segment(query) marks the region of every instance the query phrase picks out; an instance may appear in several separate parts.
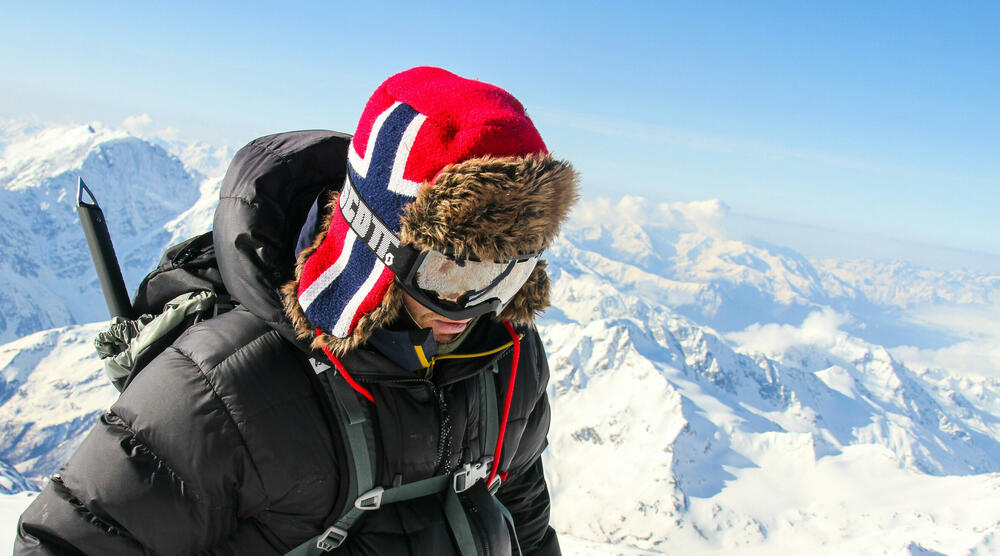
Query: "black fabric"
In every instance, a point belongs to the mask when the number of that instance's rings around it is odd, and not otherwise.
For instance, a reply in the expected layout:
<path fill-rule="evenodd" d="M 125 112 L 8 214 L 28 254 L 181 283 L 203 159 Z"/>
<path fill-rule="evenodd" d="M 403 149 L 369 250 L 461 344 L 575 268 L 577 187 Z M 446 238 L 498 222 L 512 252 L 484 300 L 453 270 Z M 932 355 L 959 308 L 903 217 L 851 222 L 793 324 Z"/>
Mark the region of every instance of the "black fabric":
<path fill-rule="evenodd" d="M 180 294 L 201 290 L 210 291 L 223 296 L 227 293 L 217 264 L 213 242 L 213 233 L 209 231 L 172 246 L 166 250 L 156 268 L 145 277 L 138 287 L 132 302 L 135 315 L 162 313 L 165 304 Z"/>
<path fill-rule="evenodd" d="M 291 339 L 295 337 L 285 317 L 278 295 L 278 288 L 293 277 L 296 244 L 308 211 L 321 192 L 342 188 L 346 174 L 346 154 L 350 139 L 349 135 L 326 131 L 300 131 L 261 137 L 237 152 L 225 176 L 213 226 L 216 255 L 227 289 L 236 300 Z"/>
<path fill-rule="evenodd" d="M 281 554 L 324 530 L 326 520 L 342 506 L 343 445 L 329 425 L 330 413 L 305 356 L 309 348 L 295 341 L 274 290 L 291 272 L 291 253 L 315 190 L 305 193 L 289 191 L 290 175 L 321 188 L 339 182 L 347 136 L 325 132 L 300 132 L 259 139 L 239 152 L 227 176 L 216 218 L 215 249 L 226 287 L 242 307 L 193 326 L 142 371 L 92 430 L 63 469 L 21 516 L 14 554 Z M 475 379 L 494 361 L 498 364 L 497 393 L 507 392 L 512 355 L 510 347 L 488 356 L 471 356 L 509 343 L 506 329 L 483 319 L 455 353 L 469 355 L 439 362 L 431 379 L 419 379 L 367 345 L 341 358 L 353 376 L 371 391 L 376 401 L 368 406 L 374 425 L 378 484 L 388 485 L 431 477 L 444 459 L 454 468 L 464 459 L 480 457 L 479 395 Z M 524 338 L 500 467 L 510 475 L 497 495 L 512 513 L 525 554 L 558 554 L 558 544 L 547 525 L 549 503 L 540 461 L 550 418 L 545 393 L 548 371 L 537 332 L 522 328 Z M 440 498 L 430 497 L 392 505 L 364 515 L 338 554 L 364 555 L 455 554 Z M 443 418 L 450 422 L 449 436 L 439 443 Z M 313 153 L 301 160 L 295 148 Z M 319 170 L 311 165 L 339 165 Z"/>

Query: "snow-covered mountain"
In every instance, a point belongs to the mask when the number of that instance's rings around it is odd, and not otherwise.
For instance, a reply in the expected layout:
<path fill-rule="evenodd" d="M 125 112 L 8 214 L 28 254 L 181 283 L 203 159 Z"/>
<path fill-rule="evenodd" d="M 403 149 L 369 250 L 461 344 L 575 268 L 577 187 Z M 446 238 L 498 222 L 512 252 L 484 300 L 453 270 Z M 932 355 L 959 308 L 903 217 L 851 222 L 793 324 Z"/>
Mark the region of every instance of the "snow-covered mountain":
<path fill-rule="evenodd" d="M 16 465 L 18 471 L 39 485 L 65 462 L 101 413 L 105 411 L 117 397 L 117 392 L 104 375 L 103 367 L 93 347 L 93 338 L 103 328 L 104 322 L 58 328 L 35 333 L 0 347 L 0 459 Z"/>
<path fill-rule="evenodd" d="M 611 225 L 590 226 L 567 230 L 549 255 L 551 261 L 571 273 L 583 271 L 592 273 L 624 292 L 670 306 L 678 313 L 725 331 L 737 330 L 756 322 L 798 322 L 812 310 L 830 304 L 830 297 L 842 295 L 842 290 L 829 291 L 824 288 L 822 277 L 805 258 L 787 249 L 756 247 L 702 230 L 680 232 L 671 228 L 625 222 Z"/>
<path fill-rule="evenodd" d="M 874 530 L 857 516 L 831 511 L 839 504 L 860 509 L 880 523 L 875 530 L 900 534 L 899 549 L 935 535 L 913 513 L 940 518 L 956 510 L 953 502 L 920 503 L 902 496 L 908 511 L 884 504 L 877 480 L 831 492 L 822 485 L 849 482 L 852 474 L 875 470 L 880 479 L 921 490 L 936 477 L 964 477 L 952 487 L 982 499 L 981 488 L 995 495 L 1000 487 L 1000 435 L 997 379 L 907 367 L 886 349 L 846 332 L 851 316 L 830 308 L 835 300 L 866 295 L 841 280 L 833 291 L 820 288 L 824 278 L 808 260 L 783 250 L 769 251 L 692 231 L 682 233 L 629 224 L 621 230 L 585 229 L 567 232 L 551 260 L 555 287 L 554 308 L 542 328 L 553 371 L 550 389 L 554 411 L 548 469 L 553 478 L 554 514 L 559 529 L 584 538 L 602 538 L 652 549 L 690 552 L 759 548 L 763 554 L 787 544 L 804 529 L 860 527 L 857 531 L 842 531 L 843 539 L 855 539 Z M 729 303 L 765 319 L 725 335 L 694 320 L 713 321 L 713 309 Z M 1000 505 L 992 503 L 981 524 L 985 532 L 957 546 L 975 546 L 1000 533 Z M 795 325 L 786 306 L 813 311 Z M 757 504 L 740 492 L 754 492 L 768 501 Z M 704 246 L 692 256 L 689 245 Z M 837 503 L 814 509 L 831 498 Z M 664 237 L 676 237 L 672 249 Z"/>
<path fill-rule="evenodd" d="M 973 304 L 993 305 L 1000 302 L 1000 276 L 964 270 L 956 270 L 948 272 L 937 272 L 899 261 L 855 260 L 850 261 L 822 260 L 813 263 L 824 274 L 824 287 L 843 288 L 845 284 L 848 291 L 853 290 L 877 305 L 904 307 L 932 303 Z"/>
<path fill-rule="evenodd" d="M 10 125 L 2 129 L 0 144 L 0 266 L 0 340 L 9 341 L 37 331 L 69 324 L 88 323 L 108 316 L 76 211 L 78 177 L 82 177 L 97 197 L 105 213 L 126 281 L 131 287 L 155 264 L 164 245 L 170 242 L 177 217 L 190 210 L 200 196 L 200 187 L 212 187 L 199 172 L 190 169 L 161 147 L 117 130 L 91 125 L 38 128 Z"/>
<path fill-rule="evenodd" d="M 715 201 L 658 206 L 628 197 L 617 206 L 583 203 L 579 224 L 566 230 L 547 255 L 554 284 L 553 307 L 539 326 L 550 358 L 553 419 L 546 465 L 553 493 L 553 522 L 580 554 L 657 553 L 991 553 L 1000 551 L 1000 372 L 979 372 L 999 367 L 1000 349 L 954 358 L 956 346 L 1000 344 L 1000 276 L 934 272 L 903 264 L 866 261 L 811 261 L 792 250 L 764 243 L 737 241 L 724 232 L 725 206 Z M 19 338 L 0 347 L 0 458 L 29 480 L 39 483 L 60 466 L 115 396 L 89 343 L 101 324 L 74 324 L 103 317 L 103 301 L 93 277 L 79 279 L 91 265 L 74 215 L 64 206 L 75 193 L 75 173 L 82 172 L 106 209 L 131 287 L 169 242 L 207 228 L 219 181 L 202 178 L 159 146 L 117 131 L 82 127 L 12 131 L 1 136 L 0 193 L 21 221 L 45 222 L 60 235 L 43 243 L 22 229 L 18 242 L 3 240 L 0 277 L 9 292 L 48 288 L 44 297 L 18 293 L 20 313 L 9 335 Z M 976 334 L 954 322 L 975 313 Z M 79 238 L 78 251 L 48 245 Z M 147 177 L 128 182 L 111 177 L 132 176 L 131 169 Z M 96 184 L 114 183 L 106 194 Z M 189 152 L 212 153 L 203 146 Z"/>
<path fill-rule="evenodd" d="M 842 326 L 853 335 L 879 345 L 941 348 L 967 337 L 913 313 L 915 309 L 936 306 L 989 310 L 1000 315 L 1000 276 L 959 270 L 948 272 L 935 271 L 899 261 L 849 260 L 810 260 L 793 250 L 761 241 L 739 241 L 725 231 L 726 206 L 719 202 L 665 204 L 652 208 L 644 200 L 625 197 L 616 207 L 596 201 L 579 211 L 583 225 L 566 231 L 548 255 L 550 260 L 571 273 L 583 272 L 612 283 L 622 292 L 668 306 L 674 312 L 727 334 L 757 323 L 797 324 L 814 311 L 830 308 L 850 316 Z"/>

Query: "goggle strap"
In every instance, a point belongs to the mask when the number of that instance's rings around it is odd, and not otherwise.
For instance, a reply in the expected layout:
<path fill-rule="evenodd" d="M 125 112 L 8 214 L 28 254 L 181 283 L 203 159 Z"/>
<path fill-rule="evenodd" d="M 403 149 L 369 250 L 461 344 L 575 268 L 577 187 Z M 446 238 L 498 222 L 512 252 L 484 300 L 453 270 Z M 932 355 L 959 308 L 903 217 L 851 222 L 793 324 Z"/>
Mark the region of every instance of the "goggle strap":
<path fill-rule="evenodd" d="M 405 273 L 412 265 L 417 254 L 414 250 L 401 248 L 401 241 L 398 236 L 371 208 L 356 189 L 348 172 L 348 177 L 342 189 L 338 203 L 338 208 L 345 220 L 356 234 L 385 266 L 398 276 Z"/>

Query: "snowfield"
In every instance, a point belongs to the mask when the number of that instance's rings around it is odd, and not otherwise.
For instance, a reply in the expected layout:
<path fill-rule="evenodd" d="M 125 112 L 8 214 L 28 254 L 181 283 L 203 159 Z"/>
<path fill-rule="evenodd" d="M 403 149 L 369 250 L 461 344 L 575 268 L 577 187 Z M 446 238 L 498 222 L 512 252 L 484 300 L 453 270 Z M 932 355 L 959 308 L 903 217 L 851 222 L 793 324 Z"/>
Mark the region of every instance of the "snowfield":
<path fill-rule="evenodd" d="M 36 493 L 30 492 L 20 492 L 16 494 L 0 494 L 0 523 L 4 524 L 4 528 L 0 528 L 0 550 L 7 554 L 12 552 L 13 544 L 16 536 L 18 519 L 20 515 L 35 497 Z"/>
<path fill-rule="evenodd" d="M 787 248 L 733 239 L 725 231 L 726 209 L 720 201 L 660 204 L 627 197 L 616 203 L 587 199 L 576 212 L 576 221 L 546 254 L 553 283 L 553 306 L 539 325 L 552 368 L 549 389 L 553 418 L 545 462 L 553 503 L 553 518 L 565 554 L 1000 554 L 1000 276 L 964 271 L 936 272 L 899 261 L 813 261 Z M 12 543 L 17 517 L 49 475 L 55 473 L 117 393 L 106 379 L 90 341 L 102 325 L 103 303 L 72 208 L 76 174 L 82 174 L 106 210 L 131 289 L 168 244 L 209 227 L 220 180 L 192 169 L 224 167 L 228 150 L 144 140 L 96 125 L 32 129 L 8 124 L 0 132 L 0 231 L 0 338 L 9 343 L 0 345 L 0 525 L 0 551 Z M 38 236 L 34 227 L 58 221 L 50 235 Z M 55 240 L 59 248 L 34 256 Z"/>

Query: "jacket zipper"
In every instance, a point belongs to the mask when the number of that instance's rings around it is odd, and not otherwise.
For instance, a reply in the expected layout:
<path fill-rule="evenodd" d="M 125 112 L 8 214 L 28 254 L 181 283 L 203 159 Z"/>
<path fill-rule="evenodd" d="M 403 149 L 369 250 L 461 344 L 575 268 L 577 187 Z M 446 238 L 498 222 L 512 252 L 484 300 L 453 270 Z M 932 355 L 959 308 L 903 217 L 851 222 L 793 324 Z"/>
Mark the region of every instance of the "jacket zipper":
<path fill-rule="evenodd" d="M 366 383 L 399 384 L 425 384 L 429 386 L 435 398 L 436 404 L 438 406 L 440 423 L 439 432 L 438 461 L 435 465 L 436 469 L 435 474 L 444 473 L 450 473 L 451 443 L 450 417 L 444 397 L 444 388 L 436 385 L 428 378 L 396 378 L 380 379 L 358 376 L 355 380 Z M 471 507 L 467 507 L 463 504 L 473 535 L 480 549 L 480 554 L 487 556 L 492 554 L 486 534 L 480 521 L 478 507 L 470 503 Z M 443 442 L 447 442 L 448 453 L 444 455 Z M 503 356 L 510 348 L 506 348 L 500 352 L 498 358 Z M 439 470 L 441 463 L 445 463 L 445 469 Z M 482 369 L 488 369 L 490 365 L 486 365 Z"/>
<path fill-rule="evenodd" d="M 451 418 L 445 398 L 444 387 L 439 387 L 427 378 L 409 378 L 381 379 L 375 380 L 359 376 L 356 380 L 367 383 L 387 384 L 424 384 L 430 387 L 438 413 L 439 421 L 437 456 L 435 463 L 435 474 L 446 474 L 451 473 L 452 428 Z"/>
<path fill-rule="evenodd" d="M 437 405 L 439 417 L 439 429 L 438 452 L 437 462 L 435 464 L 435 471 L 444 474 L 449 474 L 452 470 L 451 462 L 452 440 L 452 427 L 451 418 L 445 398 L 444 388 L 437 389 Z"/>

